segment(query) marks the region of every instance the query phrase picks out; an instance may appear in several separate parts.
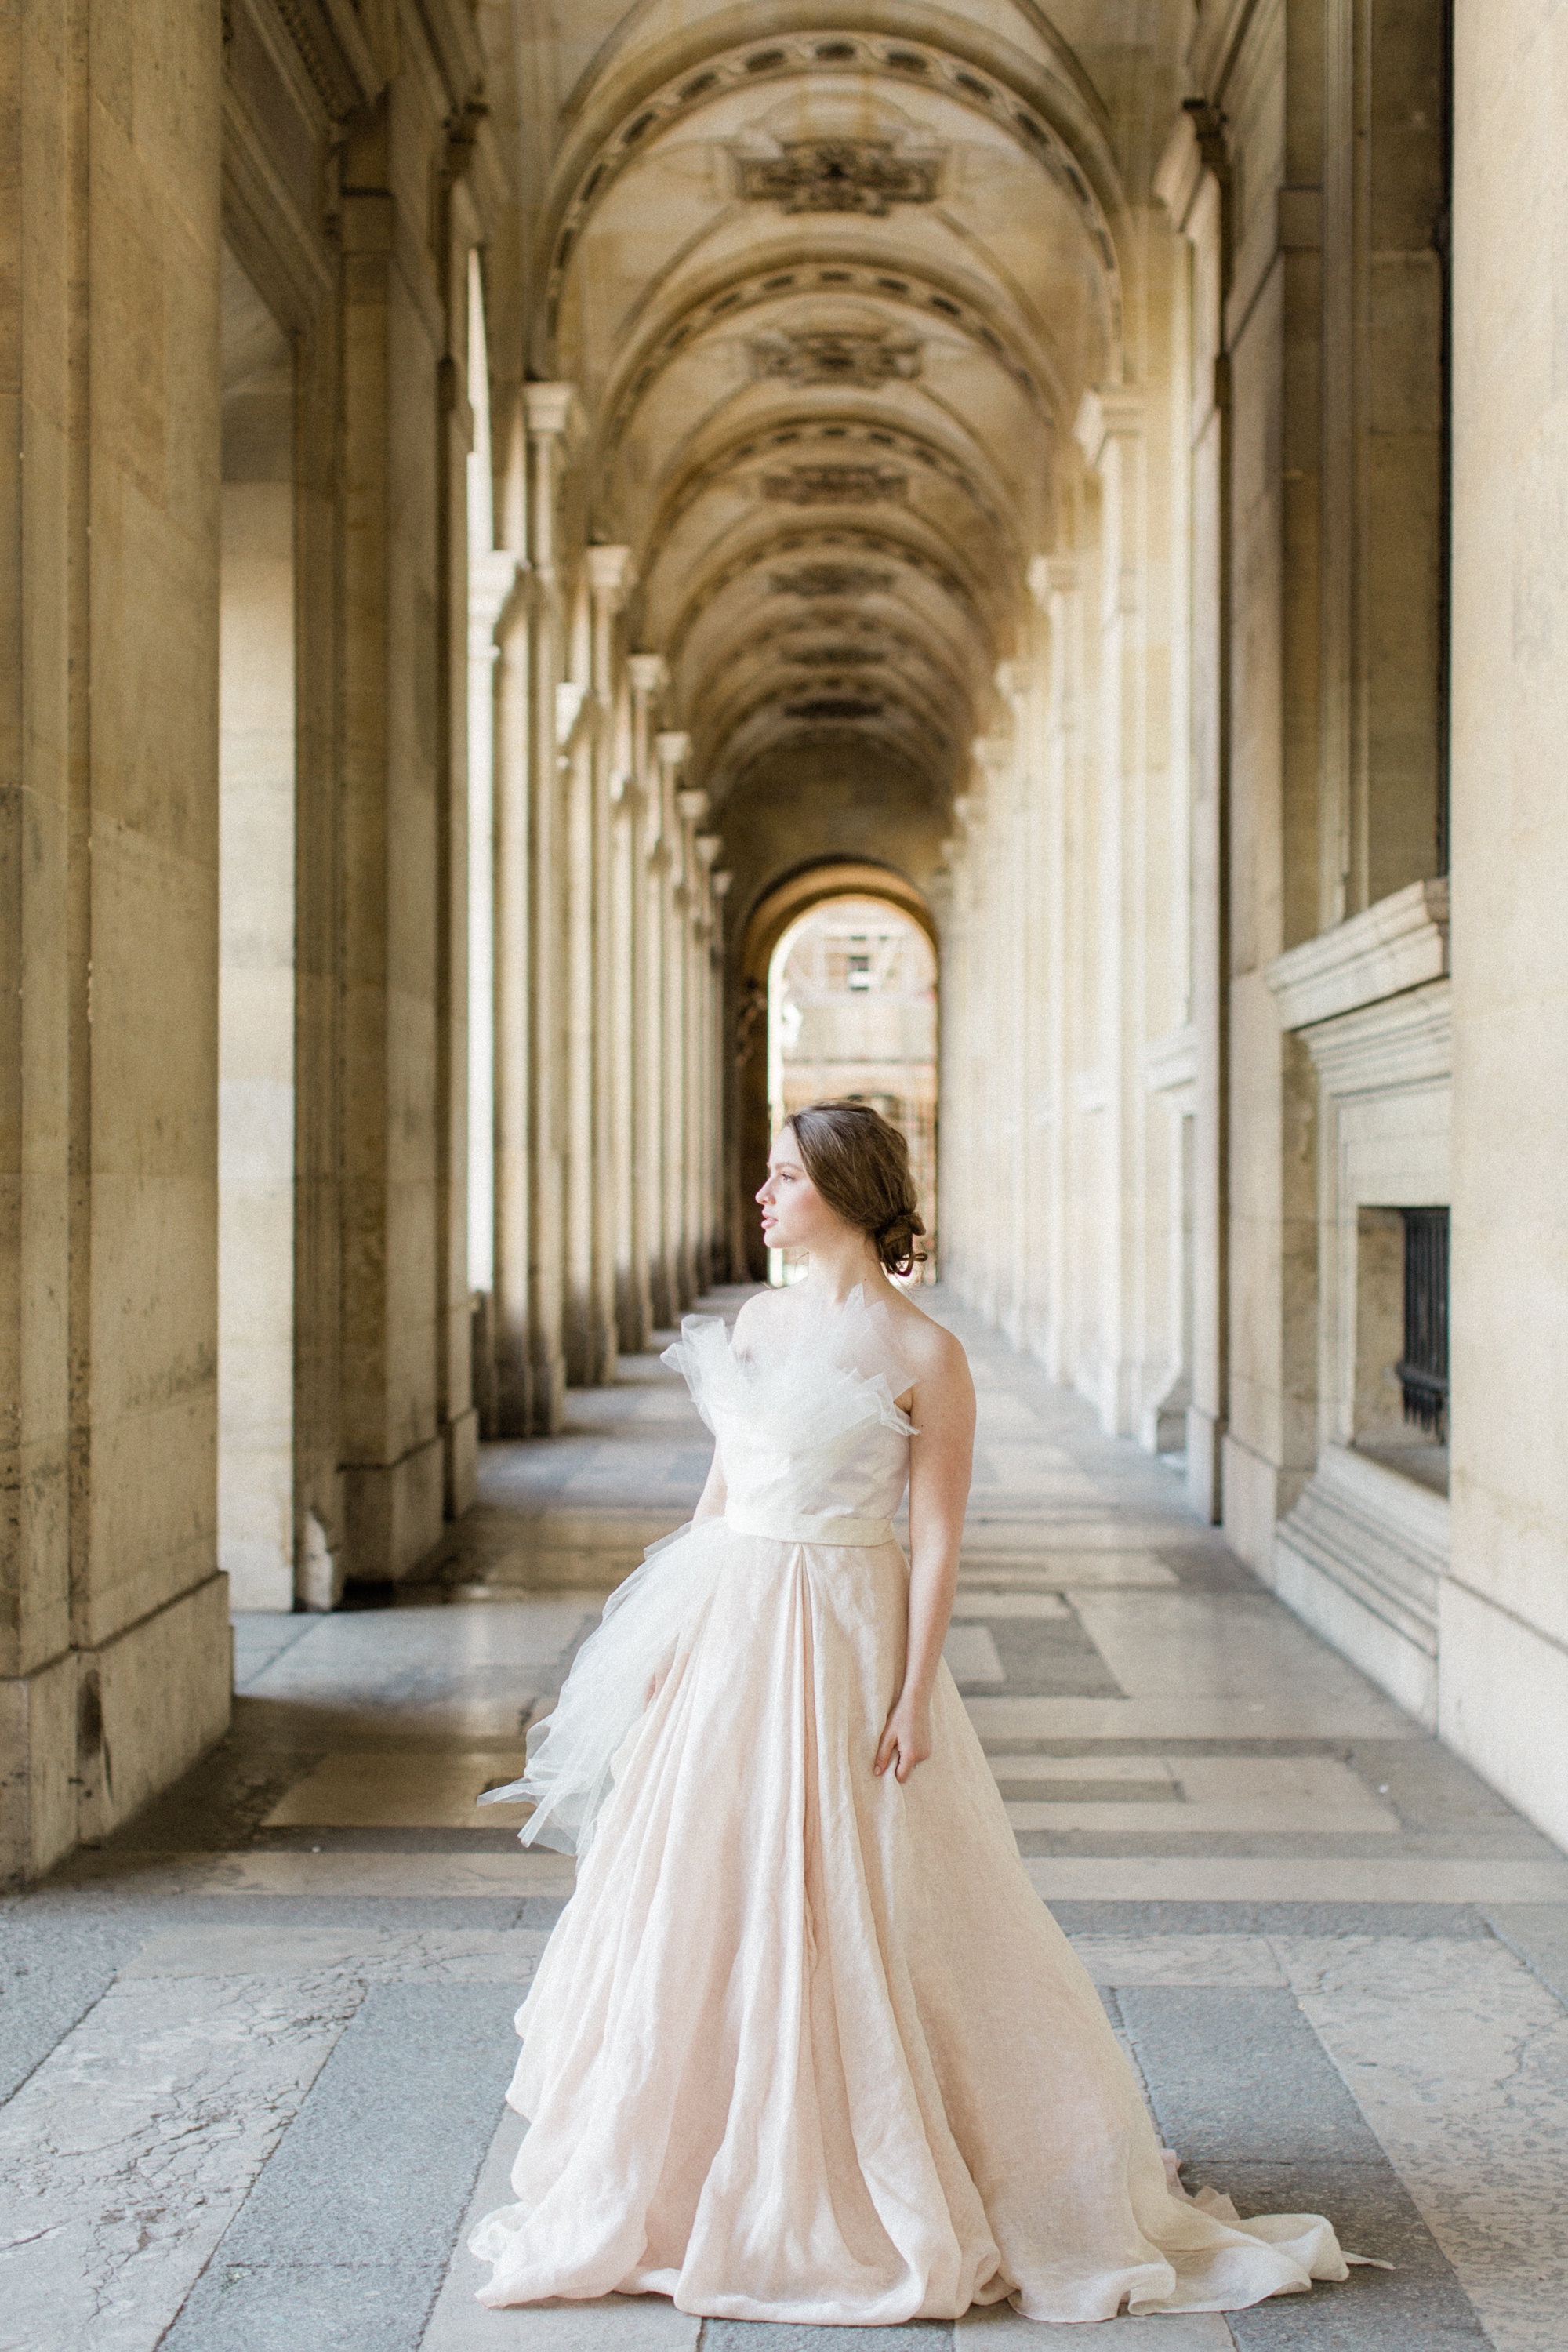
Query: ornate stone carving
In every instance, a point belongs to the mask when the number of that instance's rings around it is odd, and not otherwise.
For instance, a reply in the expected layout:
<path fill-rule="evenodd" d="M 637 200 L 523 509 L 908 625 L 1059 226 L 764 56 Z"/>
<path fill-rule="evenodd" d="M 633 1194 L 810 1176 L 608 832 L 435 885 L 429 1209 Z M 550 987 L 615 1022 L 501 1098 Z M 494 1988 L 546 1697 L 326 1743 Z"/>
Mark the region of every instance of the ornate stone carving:
<path fill-rule="evenodd" d="M 769 583 L 772 593 L 795 595 L 806 599 L 863 596 L 890 589 L 893 576 L 890 571 L 871 565 L 825 562 L 803 564 L 792 572 L 773 573 Z"/>
<path fill-rule="evenodd" d="M 889 140 L 835 137 L 785 141 L 777 155 L 742 155 L 737 159 L 742 194 L 746 200 L 777 203 L 785 213 L 852 213 L 883 216 L 893 204 L 931 203 L 937 194 L 940 157 L 934 153 L 910 153 Z"/>
<path fill-rule="evenodd" d="M 753 338 L 748 346 L 752 372 L 757 378 L 803 384 L 828 383 L 871 389 L 891 381 L 914 379 L 921 373 L 922 346 L 917 340 L 872 331 L 809 330 L 792 332 L 781 331 Z"/>
<path fill-rule="evenodd" d="M 867 504 L 902 499 L 907 495 L 908 475 L 900 468 L 875 463 L 841 462 L 795 465 L 764 473 L 761 486 L 764 499 L 800 507 L 826 504 Z"/>

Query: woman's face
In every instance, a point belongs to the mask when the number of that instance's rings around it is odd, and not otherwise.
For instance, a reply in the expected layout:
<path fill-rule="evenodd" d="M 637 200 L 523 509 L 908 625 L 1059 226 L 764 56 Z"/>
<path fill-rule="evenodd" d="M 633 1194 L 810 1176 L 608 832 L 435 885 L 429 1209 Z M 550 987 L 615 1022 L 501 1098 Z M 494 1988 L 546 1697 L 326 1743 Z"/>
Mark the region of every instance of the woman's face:
<path fill-rule="evenodd" d="M 786 1125 L 778 1132 L 770 1153 L 766 1179 L 755 1197 L 761 1207 L 763 1238 L 769 1248 L 810 1250 L 844 1233 L 844 1223 L 825 1202 L 807 1174 L 800 1156 L 793 1129 Z"/>

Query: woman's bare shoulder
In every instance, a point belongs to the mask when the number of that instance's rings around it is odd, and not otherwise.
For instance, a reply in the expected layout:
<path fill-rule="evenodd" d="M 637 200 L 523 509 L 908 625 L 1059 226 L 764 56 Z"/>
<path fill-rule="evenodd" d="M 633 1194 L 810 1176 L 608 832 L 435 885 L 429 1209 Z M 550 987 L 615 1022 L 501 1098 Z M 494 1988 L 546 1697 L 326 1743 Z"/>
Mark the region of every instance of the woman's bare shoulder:
<path fill-rule="evenodd" d="M 897 1293 L 892 1302 L 898 1342 L 918 1377 L 927 1379 L 967 1370 L 967 1356 L 959 1339 L 914 1304 L 906 1294 Z"/>

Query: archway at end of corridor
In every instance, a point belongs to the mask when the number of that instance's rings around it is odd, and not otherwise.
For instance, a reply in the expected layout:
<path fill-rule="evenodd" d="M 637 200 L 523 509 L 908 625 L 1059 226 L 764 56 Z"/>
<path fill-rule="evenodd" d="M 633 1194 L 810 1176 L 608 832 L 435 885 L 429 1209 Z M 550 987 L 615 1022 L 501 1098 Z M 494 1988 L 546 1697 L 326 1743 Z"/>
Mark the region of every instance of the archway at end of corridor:
<path fill-rule="evenodd" d="M 938 957 L 933 920 L 922 894 L 897 872 L 871 863 L 834 861 L 799 871 L 767 891 L 752 914 L 741 946 L 736 1090 L 732 1128 L 737 1150 L 732 1264 L 756 1280 L 788 1278 L 782 1259 L 765 1251 L 750 1203 L 766 1160 L 772 1133 L 789 1112 L 816 1099 L 844 1097 L 868 1101 L 899 1126 L 908 1139 L 927 1234 L 936 1234 L 938 1106 Z M 927 1272 L 934 1279 L 937 1263 L 933 1247 Z"/>

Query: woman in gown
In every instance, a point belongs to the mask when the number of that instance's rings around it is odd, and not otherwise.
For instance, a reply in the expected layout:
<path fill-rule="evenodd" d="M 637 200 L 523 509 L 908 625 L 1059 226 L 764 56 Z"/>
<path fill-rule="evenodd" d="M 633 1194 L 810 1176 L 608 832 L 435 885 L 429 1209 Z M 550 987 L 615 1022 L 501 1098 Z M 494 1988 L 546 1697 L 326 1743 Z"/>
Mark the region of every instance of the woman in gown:
<path fill-rule="evenodd" d="M 523 2043 L 508 2098 L 531 2122 L 511 2179 L 518 2201 L 486 2217 L 469 2243 L 494 2268 L 484 2305 L 658 2292 L 689 2315 L 874 2326 L 1004 2301 L 1043 2323 L 1236 2308 L 1347 2273 L 1331 2227 L 1316 2215 L 1237 2219 L 1226 2200 L 1181 2191 L 1094 1988 L 1025 1874 L 994 1780 L 942 1658 L 970 1471 L 974 1398 L 962 1347 L 886 1278 L 909 1266 L 919 1226 L 903 1138 L 868 1107 L 835 1103 L 801 1113 L 779 1135 L 759 1199 L 770 1244 L 809 1251 L 809 1279 L 746 1302 L 730 1343 L 718 1318 L 689 1318 L 670 1351 L 718 1444 L 693 1525 L 653 1549 L 580 1653 L 553 1714 L 530 1735 L 527 1776 L 494 1796 L 535 1801 L 522 1834 L 579 1853 L 578 1880 L 516 2021 Z M 889 1524 L 909 1484 L 910 1562 Z"/>

